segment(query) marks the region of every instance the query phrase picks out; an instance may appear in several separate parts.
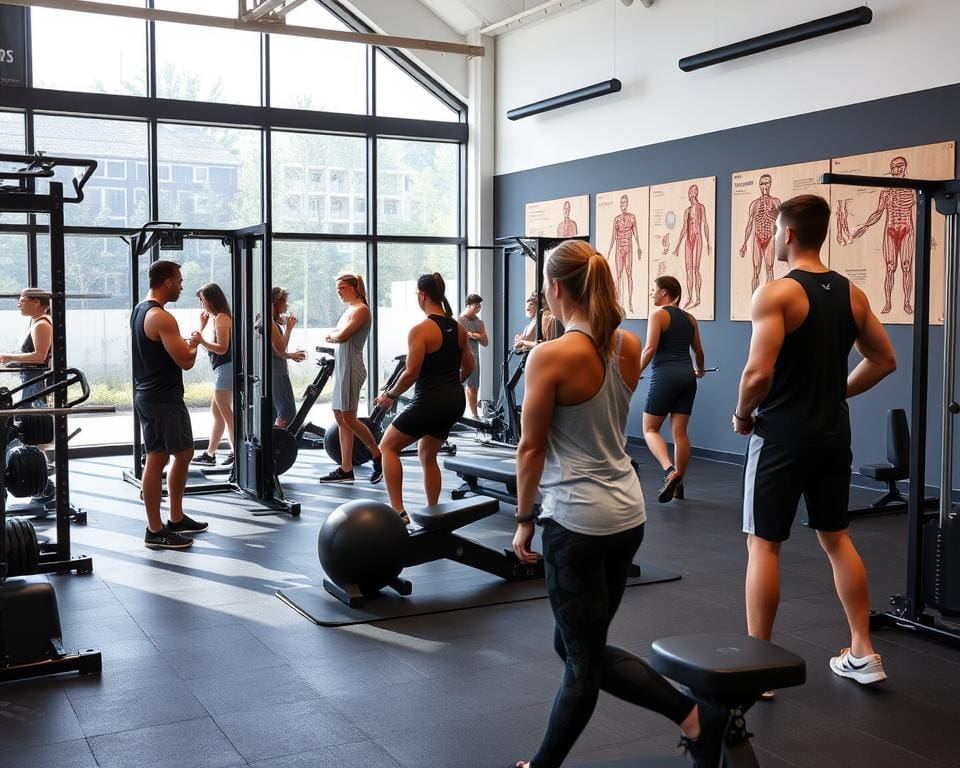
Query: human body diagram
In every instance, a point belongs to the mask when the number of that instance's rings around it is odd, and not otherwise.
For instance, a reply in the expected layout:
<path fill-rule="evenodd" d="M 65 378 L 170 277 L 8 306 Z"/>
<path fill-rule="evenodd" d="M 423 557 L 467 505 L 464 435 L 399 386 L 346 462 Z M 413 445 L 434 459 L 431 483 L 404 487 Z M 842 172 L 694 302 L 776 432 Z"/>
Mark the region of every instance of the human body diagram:
<path fill-rule="evenodd" d="M 642 250 L 640 244 L 636 216 L 628 211 L 629 199 L 627 195 L 622 195 L 619 202 L 621 213 L 614 218 L 607 255 L 608 261 L 612 252 L 616 248 L 615 272 L 616 288 L 621 306 L 628 306 L 629 312 L 633 315 L 633 281 L 634 243 L 636 243 L 637 253 L 636 257 L 638 261 L 642 258 Z M 626 292 L 624 292 L 624 278 L 626 282 Z"/>
<path fill-rule="evenodd" d="M 688 192 L 689 205 L 683 214 L 683 223 L 673 254 L 677 257 L 681 244 L 684 248 L 684 261 L 686 276 L 687 299 L 683 306 L 689 308 L 700 304 L 702 283 L 701 262 L 702 251 L 705 245 L 708 257 L 710 253 L 709 226 L 707 219 L 705 206 L 699 202 L 699 187 L 695 184 L 689 187 Z"/>
<path fill-rule="evenodd" d="M 774 235 L 775 223 L 781 200 L 771 195 L 772 177 L 768 174 L 763 174 L 759 180 L 761 195 L 750 203 L 748 218 L 743 243 L 740 248 L 740 257 L 745 258 L 749 244 L 751 252 L 752 262 L 751 295 L 761 283 L 760 273 L 762 268 L 765 272 L 767 282 L 774 280 Z"/>

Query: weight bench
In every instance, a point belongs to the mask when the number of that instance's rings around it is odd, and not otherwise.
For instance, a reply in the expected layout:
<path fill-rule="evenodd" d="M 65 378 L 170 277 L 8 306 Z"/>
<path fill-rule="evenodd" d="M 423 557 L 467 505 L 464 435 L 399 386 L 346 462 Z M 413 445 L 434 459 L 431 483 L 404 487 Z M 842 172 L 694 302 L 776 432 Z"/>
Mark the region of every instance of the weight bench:
<path fill-rule="evenodd" d="M 467 498 L 426 507 L 410 512 L 411 520 L 420 527 L 409 534 L 402 558 L 403 569 L 442 559 L 447 559 L 489 573 L 509 582 L 544 578 L 543 560 L 533 564 L 521 563 L 511 550 L 498 551 L 455 533 L 459 529 L 496 513 L 499 508 L 498 500 L 483 498 Z M 362 607 L 364 595 L 358 584 L 338 584 L 325 577 L 323 584 L 326 591 L 352 608 Z M 397 576 L 386 585 L 402 596 L 412 595 L 413 584 L 408 580 Z"/>
<path fill-rule="evenodd" d="M 744 714 L 764 691 L 801 685 L 805 682 L 805 662 L 801 657 L 772 643 L 740 634 L 705 634 L 662 638 L 653 642 L 650 663 L 655 670 L 690 689 L 694 697 L 717 707 L 725 720 L 723 768 L 756 768 L 759 764 L 749 740 L 751 735 L 747 730 Z"/>
<path fill-rule="evenodd" d="M 463 480 L 463 484 L 452 492 L 452 499 L 464 499 L 469 492 L 481 496 L 486 496 L 516 506 L 517 500 L 517 477 L 515 459 L 501 460 L 464 457 L 444 459 L 444 468 L 453 471 Z M 539 512 L 540 506 L 539 493 L 534 505 L 534 513 Z M 490 483 L 502 485 L 502 489 Z"/>

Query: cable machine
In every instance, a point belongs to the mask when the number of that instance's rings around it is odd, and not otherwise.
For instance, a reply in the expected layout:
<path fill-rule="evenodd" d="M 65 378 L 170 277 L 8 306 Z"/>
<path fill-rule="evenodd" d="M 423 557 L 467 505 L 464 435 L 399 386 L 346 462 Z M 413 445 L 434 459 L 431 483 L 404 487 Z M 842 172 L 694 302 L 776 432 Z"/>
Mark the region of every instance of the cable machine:
<path fill-rule="evenodd" d="M 871 613 L 871 627 L 906 629 L 960 648 L 960 520 L 952 505 L 953 443 L 954 418 L 960 411 L 960 405 L 955 398 L 957 315 L 958 289 L 960 285 L 960 227 L 960 180 L 922 180 L 834 174 L 822 175 L 821 183 L 864 187 L 913 189 L 916 193 L 916 221 L 911 425 L 906 592 L 890 596 L 890 611 Z M 941 416 L 940 492 L 938 514 L 930 520 L 924 513 L 928 395 L 931 221 L 933 207 L 946 218 L 945 274 L 944 365 Z"/>

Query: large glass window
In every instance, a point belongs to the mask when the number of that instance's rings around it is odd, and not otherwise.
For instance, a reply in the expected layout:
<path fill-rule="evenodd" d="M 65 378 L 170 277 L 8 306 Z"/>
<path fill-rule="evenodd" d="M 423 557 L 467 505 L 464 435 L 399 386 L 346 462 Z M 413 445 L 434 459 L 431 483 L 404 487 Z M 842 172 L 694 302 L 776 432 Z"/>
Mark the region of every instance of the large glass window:
<path fill-rule="evenodd" d="M 378 388 L 383 385 L 393 369 L 395 356 L 407 353 L 407 336 L 409 329 L 424 318 L 418 304 L 416 282 L 420 274 L 439 272 L 444 279 L 447 287 L 446 294 L 454 312 L 458 315 L 457 266 L 457 245 L 393 244 L 381 243 L 378 247 L 377 260 L 377 279 L 378 347 L 380 366 Z"/>
<path fill-rule="evenodd" d="M 260 104 L 260 36 L 253 33 L 179 24 L 158 23 L 156 27 L 157 95 L 161 97 L 197 101 L 242 104 Z M 193 0 L 155 0 L 156 9 L 235 18 L 238 8 L 236 0 L 203 0 L 202 4 Z"/>
<path fill-rule="evenodd" d="M 146 95 L 146 23 L 138 20 L 86 13 L 37 8 L 31 8 L 33 82 L 35 87 L 63 90 L 136 95 Z M 111 0 L 112 4 L 144 7 L 144 0 Z"/>
<path fill-rule="evenodd" d="M 25 153 L 25 130 L 24 115 L 20 113 L 0 112 L 0 153 L 21 155 Z M 26 221 L 26 215 L 17 213 L 0 213 L 0 223 L 22 223 Z M 13 171 L 17 164 L 4 166 Z"/>
<path fill-rule="evenodd" d="M 71 446 L 97 444 L 129 443 L 132 402 L 132 381 L 130 347 L 129 246 L 119 237 L 67 236 L 64 245 L 66 291 L 70 293 L 108 293 L 109 299 L 69 299 L 66 306 L 67 358 L 69 366 L 80 368 L 86 375 L 91 387 L 89 404 L 110 405 L 117 408 L 117 413 L 85 417 L 76 423 L 83 429 L 71 442 Z M 49 237 L 39 235 L 37 253 L 40 288 L 51 289 Z"/>
<path fill-rule="evenodd" d="M 459 114 L 417 81 L 389 58 L 378 51 L 376 55 L 376 111 L 378 115 L 424 120 L 445 121 L 459 121 Z"/>
<path fill-rule="evenodd" d="M 351 43 L 278 35 L 271 35 L 270 40 L 270 106 L 358 114 L 366 114 L 366 51 L 364 46 Z M 287 22 L 292 25 L 349 31 L 348 27 L 316 2 L 310 1 L 288 13 Z"/>
<path fill-rule="evenodd" d="M 0 234 L 0 293 L 17 293 L 28 286 L 28 271 L 27 240 L 26 235 Z M 17 307 L 17 298 L 0 298 L 0 351 L 17 351 L 26 331 L 26 324 Z M 0 377 L 0 385 L 11 386 L 10 382 Z"/>
<path fill-rule="evenodd" d="M 160 181 L 159 211 L 161 219 L 181 222 L 185 226 L 213 228 L 231 228 L 251 226 L 262 220 L 261 205 L 261 160 L 260 135 L 259 131 L 191 125 L 175 125 L 161 123 L 158 128 L 158 163 L 170 165 L 169 179 Z M 195 174 L 197 168 L 205 169 L 205 173 Z"/>
<path fill-rule="evenodd" d="M 272 134 L 273 187 L 273 217 L 275 231 L 338 233 L 332 222 L 347 222 L 360 227 L 359 232 L 366 232 L 366 140 L 362 137 L 276 132 Z M 361 202 L 351 209 L 351 201 Z M 322 194 L 328 190 L 337 194 Z M 351 231 L 349 226 L 343 232 Z"/>
<path fill-rule="evenodd" d="M 36 148 L 52 155 L 61 155 L 97 159 L 98 169 L 85 188 L 85 200 L 78 204 L 69 204 L 64 207 L 65 224 L 96 226 L 140 226 L 148 219 L 149 209 L 147 205 L 148 184 L 146 178 L 137 178 L 136 165 L 147 162 L 147 123 L 141 122 L 41 115 L 34 118 Z M 59 167 L 54 177 L 64 183 L 64 196 L 71 197 L 72 170 Z M 46 188 L 46 183 L 37 182 L 39 192 Z M 111 172 L 119 178 L 108 178 Z"/>
<path fill-rule="evenodd" d="M 316 375 L 316 367 L 308 362 L 314 359 L 316 346 L 327 346 L 325 336 L 335 327 L 340 316 L 346 308 L 337 295 L 335 285 L 337 275 L 347 272 L 361 275 L 366 283 L 366 246 L 362 243 L 352 243 L 288 241 L 274 239 L 272 245 L 272 266 L 273 284 L 288 289 L 290 311 L 299 319 L 290 341 L 293 348 L 307 350 L 307 361 L 301 364 L 290 364 L 290 376 L 298 399 Z M 333 383 L 331 378 L 308 419 L 322 425 L 327 423 L 331 416 L 329 404 Z"/>
<path fill-rule="evenodd" d="M 459 185 L 458 175 L 459 145 L 419 141 L 380 139 L 377 144 L 378 230 L 380 234 L 409 234 L 435 236 L 458 236 Z"/>

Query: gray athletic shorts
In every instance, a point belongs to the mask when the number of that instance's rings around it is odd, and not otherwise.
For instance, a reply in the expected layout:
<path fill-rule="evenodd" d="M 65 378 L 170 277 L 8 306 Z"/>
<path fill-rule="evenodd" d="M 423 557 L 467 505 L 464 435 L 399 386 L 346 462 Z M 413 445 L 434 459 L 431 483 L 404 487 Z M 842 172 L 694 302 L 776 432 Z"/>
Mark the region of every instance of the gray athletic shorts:
<path fill-rule="evenodd" d="M 219 366 L 213 370 L 214 376 L 213 382 L 215 391 L 233 391 L 233 380 L 234 370 L 232 361 Z"/>

